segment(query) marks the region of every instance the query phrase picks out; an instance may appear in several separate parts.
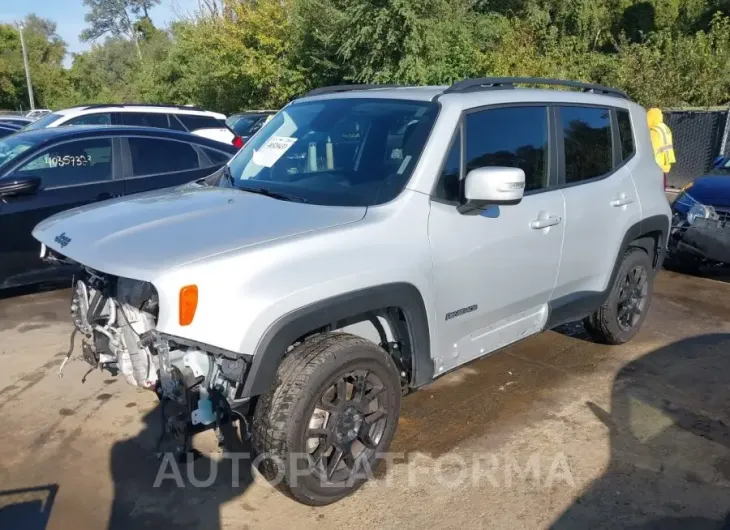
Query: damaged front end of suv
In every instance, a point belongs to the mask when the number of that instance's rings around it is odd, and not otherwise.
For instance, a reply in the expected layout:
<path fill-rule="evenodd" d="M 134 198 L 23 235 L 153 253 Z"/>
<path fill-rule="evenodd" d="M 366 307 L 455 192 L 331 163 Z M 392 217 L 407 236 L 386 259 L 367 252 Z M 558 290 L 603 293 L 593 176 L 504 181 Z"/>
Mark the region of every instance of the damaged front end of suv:
<path fill-rule="evenodd" d="M 91 366 L 90 371 L 98 368 L 123 377 L 132 385 L 155 392 L 160 400 L 164 430 L 158 452 L 172 452 L 183 458 L 191 450 L 190 441 L 193 434 L 212 428 L 216 430 L 219 443 L 223 443 L 221 427 L 235 415 L 244 419 L 248 400 L 239 397 L 248 365 L 243 355 L 234 355 L 186 340 L 159 333 L 156 328 L 159 311 L 158 293 L 152 283 L 104 274 L 84 267 L 74 281 L 72 296 L 71 311 L 75 327 L 74 334 L 80 334 L 83 359 Z M 181 290 L 182 311 L 194 311 L 197 295 L 193 287 Z M 48 259 L 64 259 L 48 251 Z"/>

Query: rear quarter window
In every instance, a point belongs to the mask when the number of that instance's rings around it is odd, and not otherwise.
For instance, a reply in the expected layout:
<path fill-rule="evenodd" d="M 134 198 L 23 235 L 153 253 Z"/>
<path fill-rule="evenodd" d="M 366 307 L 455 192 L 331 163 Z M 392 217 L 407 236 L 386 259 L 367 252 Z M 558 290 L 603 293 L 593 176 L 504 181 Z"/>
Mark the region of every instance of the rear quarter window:
<path fill-rule="evenodd" d="M 635 148 L 632 128 L 630 116 L 628 111 L 623 109 L 617 109 L 617 118 L 619 133 L 622 160 L 625 161 L 632 157 L 635 152 Z"/>

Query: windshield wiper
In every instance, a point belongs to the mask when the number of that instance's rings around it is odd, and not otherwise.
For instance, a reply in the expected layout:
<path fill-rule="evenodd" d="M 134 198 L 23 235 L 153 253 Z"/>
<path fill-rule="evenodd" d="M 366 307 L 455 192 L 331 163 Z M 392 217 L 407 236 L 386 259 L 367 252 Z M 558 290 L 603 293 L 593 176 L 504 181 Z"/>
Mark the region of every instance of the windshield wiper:
<path fill-rule="evenodd" d="M 278 192 L 265 187 L 261 188 L 257 187 L 243 187 L 237 186 L 237 189 L 247 192 L 264 195 L 275 199 L 287 201 L 292 202 L 296 202 L 307 203 L 308 201 L 304 198 L 296 195 Z"/>
<path fill-rule="evenodd" d="M 309 201 L 302 197 L 292 194 L 278 192 L 265 187 L 243 187 L 235 185 L 235 180 L 228 165 L 225 165 L 222 172 L 223 176 L 232 188 L 251 193 L 260 194 L 276 199 L 285 201 L 307 203 Z"/>

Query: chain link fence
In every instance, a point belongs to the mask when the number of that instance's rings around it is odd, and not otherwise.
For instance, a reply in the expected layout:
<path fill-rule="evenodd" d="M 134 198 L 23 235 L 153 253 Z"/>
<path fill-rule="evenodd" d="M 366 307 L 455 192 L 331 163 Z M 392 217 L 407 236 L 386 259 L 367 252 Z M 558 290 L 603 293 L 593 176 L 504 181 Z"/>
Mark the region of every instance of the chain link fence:
<path fill-rule="evenodd" d="M 728 141 L 728 115 L 730 108 L 705 110 L 691 110 L 669 109 L 663 111 L 665 123 L 671 128 L 677 162 L 673 165 L 667 179 L 668 187 L 679 188 L 708 172 L 712 167 L 717 156 L 728 154 L 730 150 L 730 141 Z"/>

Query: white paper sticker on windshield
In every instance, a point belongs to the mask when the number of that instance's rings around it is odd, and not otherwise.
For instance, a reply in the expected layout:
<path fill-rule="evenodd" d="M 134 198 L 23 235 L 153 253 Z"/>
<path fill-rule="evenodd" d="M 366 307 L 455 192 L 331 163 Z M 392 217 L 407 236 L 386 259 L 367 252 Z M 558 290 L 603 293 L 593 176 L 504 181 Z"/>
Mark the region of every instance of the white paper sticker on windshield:
<path fill-rule="evenodd" d="M 254 150 L 253 157 L 253 162 L 260 166 L 271 168 L 277 161 L 297 140 L 296 138 L 279 136 L 271 136 L 259 150 Z"/>

